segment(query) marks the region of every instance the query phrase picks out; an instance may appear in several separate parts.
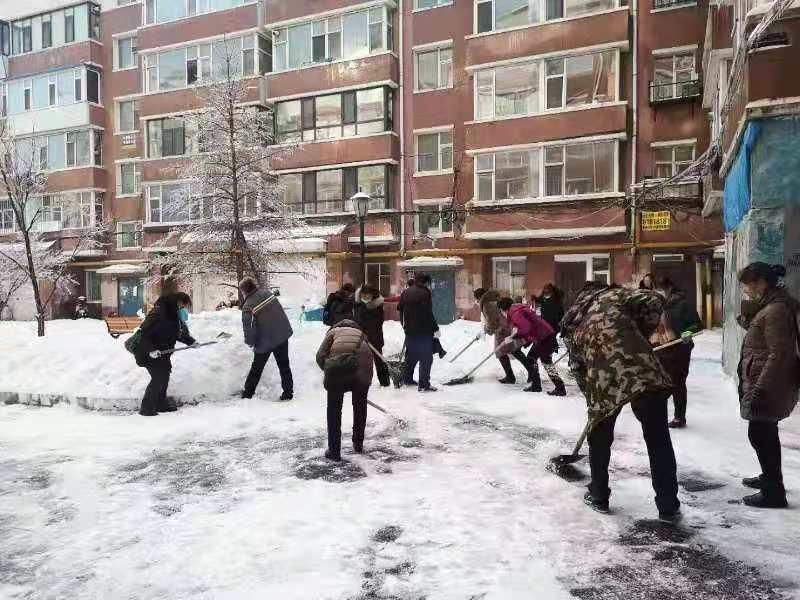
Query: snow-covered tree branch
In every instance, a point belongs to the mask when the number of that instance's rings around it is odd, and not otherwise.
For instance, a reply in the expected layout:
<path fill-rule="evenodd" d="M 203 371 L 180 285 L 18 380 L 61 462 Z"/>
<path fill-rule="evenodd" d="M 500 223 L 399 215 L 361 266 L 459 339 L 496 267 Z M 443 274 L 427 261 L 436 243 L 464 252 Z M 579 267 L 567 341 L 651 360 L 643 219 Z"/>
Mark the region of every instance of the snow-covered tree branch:
<path fill-rule="evenodd" d="M 180 240 L 175 251 L 156 256 L 154 278 L 165 276 L 178 278 L 196 275 L 210 275 L 236 283 L 245 275 L 252 275 L 263 284 L 268 282 L 280 241 L 289 238 L 294 221 L 285 209 L 282 190 L 275 175 L 270 171 L 272 160 L 291 151 L 288 146 L 274 146 L 272 111 L 253 104 L 253 91 L 258 84 L 255 79 L 241 79 L 238 75 L 241 52 L 228 47 L 219 59 L 224 66 L 216 75 L 216 79 L 198 88 L 199 103 L 205 109 L 184 116 L 185 127 L 191 134 L 194 155 L 179 171 L 179 176 L 185 183 L 180 204 L 184 213 L 177 220 L 190 222 L 173 232 L 172 241 L 163 244 L 172 246 L 176 237 Z"/>
<path fill-rule="evenodd" d="M 102 224 L 102 207 L 95 204 L 93 196 L 87 204 L 81 194 L 68 196 L 48 190 L 46 158 L 32 137 L 17 136 L 9 127 L 7 121 L 0 121 L 0 198 L 5 197 L 4 210 L 10 211 L 13 223 L 12 243 L 0 244 L 0 258 L 4 267 L 2 290 L 22 279 L 25 283 L 18 286 L 14 293 L 26 285 L 30 284 L 35 309 L 38 336 L 44 336 L 46 312 L 52 301 L 61 294 L 69 292 L 76 282 L 71 272 L 74 261 L 81 252 L 102 247 L 106 231 Z M 69 226 L 71 232 L 70 236 L 59 236 L 56 232 Z"/>

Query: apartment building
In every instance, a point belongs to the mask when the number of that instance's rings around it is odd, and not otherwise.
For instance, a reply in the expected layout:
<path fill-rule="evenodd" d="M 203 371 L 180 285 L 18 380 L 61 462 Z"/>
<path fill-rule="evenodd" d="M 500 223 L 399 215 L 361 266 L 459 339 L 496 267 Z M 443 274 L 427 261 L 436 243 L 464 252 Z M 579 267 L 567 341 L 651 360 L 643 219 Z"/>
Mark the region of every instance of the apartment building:
<path fill-rule="evenodd" d="M 729 373 L 735 373 L 743 331 L 735 321 L 742 294 L 737 281 L 738 270 L 755 261 L 783 264 L 787 270 L 786 285 L 796 297 L 800 292 L 800 215 L 796 193 L 800 186 L 800 136 L 800 82 L 789 74 L 796 73 L 800 56 L 793 45 L 800 33 L 800 8 L 793 2 L 760 2 L 737 0 L 730 2 L 714 2 L 709 9 L 706 29 L 704 63 L 705 88 L 704 107 L 709 111 L 711 137 L 718 142 L 719 157 L 708 177 L 704 212 L 709 215 L 722 213 L 725 232 L 725 338 L 723 362 Z M 750 37 L 757 26 L 762 33 L 757 39 Z M 774 19 L 772 13 L 780 5 L 783 12 Z"/>
<path fill-rule="evenodd" d="M 144 279 L 152 255 L 182 241 L 172 230 L 186 218 L 176 204 L 179 166 L 198 151 L 180 117 L 199 108 L 196 85 L 215 71 L 217 46 L 241 51 L 240 76 L 251 81 L 249 102 L 274 110 L 276 142 L 294 147 L 274 163 L 290 211 L 306 225 L 288 247 L 303 251 L 303 265 L 318 277 L 277 276 L 281 285 L 298 289 L 303 299 L 318 298 L 345 282 L 366 280 L 387 295 L 399 292 L 414 271 L 431 273 L 438 320 L 447 323 L 460 316 L 475 317 L 472 289 L 497 286 L 515 296 L 529 297 L 551 280 L 573 295 L 587 279 L 628 283 L 647 271 L 668 274 L 695 297 L 710 319 L 714 309 L 704 301 L 712 286 L 713 252 L 722 236 L 719 215 L 702 216 L 703 181 L 680 179 L 660 187 L 708 147 L 709 133 L 702 92 L 708 6 L 705 0 L 648 0 L 629 4 L 623 0 L 176 0 L 117 1 L 103 7 L 89 2 L 56 10 L 86 12 L 86 38 L 43 47 L 45 21 L 61 31 L 67 18 L 39 15 L 14 19 L 0 27 L 6 34 L 8 117 L 26 127 L 35 116 L 37 134 L 47 121 L 58 135 L 64 128 L 61 103 L 39 105 L 37 86 L 25 82 L 40 75 L 49 85 L 52 69 L 63 67 L 83 87 L 69 105 L 86 105 L 82 128 L 89 132 L 86 167 L 52 168 L 53 185 L 67 178 L 59 192 L 90 191 L 114 230 L 103 256 L 80 257 L 82 291 L 105 312 L 133 312 L 170 282 L 145 290 Z M 365 239 L 367 254 L 365 273 L 360 273 L 359 230 L 350 199 L 358 190 L 371 196 Z M 213 306 L 225 289 L 198 276 L 189 288 L 200 308 Z M 27 108 L 27 89 L 33 90 L 33 104 Z M 79 171 L 92 180 L 73 181 Z"/>

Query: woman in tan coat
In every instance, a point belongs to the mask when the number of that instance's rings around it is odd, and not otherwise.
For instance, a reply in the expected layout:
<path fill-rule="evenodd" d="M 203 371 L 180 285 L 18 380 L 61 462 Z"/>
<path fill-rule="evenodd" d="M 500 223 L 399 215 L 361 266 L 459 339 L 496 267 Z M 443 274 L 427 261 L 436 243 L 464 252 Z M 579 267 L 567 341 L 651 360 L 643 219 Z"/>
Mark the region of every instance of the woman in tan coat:
<path fill-rule="evenodd" d="M 798 303 L 779 282 L 786 272 L 784 266 L 755 262 L 744 268 L 738 276 L 745 293 L 738 322 L 747 331 L 743 341 L 740 361 L 738 366 L 740 407 L 742 418 L 749 421 L 748 438 L 757 455 L 762 471 L 759 476 L 744 479 L 742 484 L 761 491 L 742 500 L 749 506 L 767 508 L 782 508 L 787 506 L 781 466 L 781 448 L 777 423 L 791 414 L 797 402 L 798 389 L 800 385 L 800 360 L 798 356 Z"/>
<path fill-rule="evenodd" d="M 326 458 L 337 461 L 341 460 L 341 416 L 344 394 L 349 391 L 352 395 L 353 413 L 353 448 L 356 453 L 362 453 L 367 413 L 367 398 L 373 375 L 373 355 L 366 335 L 355 321 L 346 318 L 331 327 L 319 348 L 316 357 L 317 364 L 324 372 L 324 386 L 327 391 L 327 403 L 328 449 L 325 454 Z M 347 364 L 350 360 L 352 360 L 352 369 Z"/>

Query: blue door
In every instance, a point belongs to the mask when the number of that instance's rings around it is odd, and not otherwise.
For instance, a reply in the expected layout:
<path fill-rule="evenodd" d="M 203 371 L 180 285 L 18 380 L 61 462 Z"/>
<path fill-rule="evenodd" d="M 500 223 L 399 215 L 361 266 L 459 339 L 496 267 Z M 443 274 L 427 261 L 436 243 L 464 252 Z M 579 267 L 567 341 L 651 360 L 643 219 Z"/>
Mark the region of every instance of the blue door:
<path fill-rule="evenodd" d="M 133 316 L 137 315 L 139 311 L 143 309 L 143 296 L 144 280 L 137 278 L 118 278 L 118 311 L 120 316 Z"/>
<path fill-rule="evenodd" d="M 433 308 L 434 315 L 437 321 L 441 325 L 445 325 L 453 322 L 456 318 L 455 287 L 455 273 L 452 271 L 439 271 L 430 273 L 431 279 L 431 284 Z"/>

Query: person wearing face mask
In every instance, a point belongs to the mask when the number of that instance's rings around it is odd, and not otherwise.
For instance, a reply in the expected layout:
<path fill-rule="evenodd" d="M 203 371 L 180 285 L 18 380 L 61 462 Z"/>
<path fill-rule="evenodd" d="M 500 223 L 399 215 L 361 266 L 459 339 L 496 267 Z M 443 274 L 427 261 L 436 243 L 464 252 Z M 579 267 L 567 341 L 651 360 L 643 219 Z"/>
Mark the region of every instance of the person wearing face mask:
<path fill-rule="evenodd" d="M 786 494 L 783 482 L 778 422 L 788 417 L 796 406 L 800 384 L 800 359 L 798 355 L 798 332 L 800 304 L 782 285 L 781 279 L 786 273 L 784 266 L 755 262 L 742 269 L 738 278 L 744 289 L 744 297 L 741 304 L 741 314 L 736 320 L 746 331 L 742 344 L 740 360 L 738 365 L 740 410 L 741 417 L 748 421 L 748 436 L 761 468 L 759 476 L 742 479 L 743 485 L 760 491 L 742 499 L 746 505 L 762 508 L 783 508 L 787 506 Z"/>
<path fill-rule="evenodd" d="M 168 400 L 167 393 L 172 366 L 170 354 L 159 355 L 158 352 L 173 349 L 178 341 L 190 346 L 196 343 L 190 334 L 185 320 L 188 320 L 188 308 L 191 304 L 191 299 L 186 293 L 163 294 L 156 302 L 140 327 L 141 339 L 135 354 L 137 365 L 146 368 L 151 378 L 141 403 L 139 414 L 143 416 L 155 416 L 160 412 L 171 412 L 177 410 L 175 403 Z"/>
<path fill-rule="evenodd" d="M 682 428 L 686 426 L 687 389 L 686 382 L 688 377 L 692 351 L 694 346 L 690 334 L 703 330 L 703 324 L 694 306 L 688 301 L 684 292 L 676 287 L 669 277 L 661 276 L 656 279 L 655 288 L 665 299 L 664 309 L 657 333 L 659 345 L 682 338 L 685 343 L 671 346 L 658 353 L 659 360 L 669 375 L 673 383 L 674 419 L 668 423 L 670 428 Z"/>
<path fill-rule="evenodd" d="M 364 285 L 358 292 L 358 299 L 354 311 L 354 319 L 360 326 L 368 341 L 378 353 L 382 354 L 384 345 L 383 325 L 384 321 L 384 299 L 376 288 Z M 376 355 L 374 363 L 379 382 L 382 387 L 390 387 L 391 381 L 387 365 Z"/>
<path fill-rule="evenodd" d="M 534 304 L 539 308 L 541 317 L 551 326 L 557 335 L 560 330 L 560 323 L 564 316 L 564 305 L 563 292 L 552 283 L 547 283 L 542 289 L 542 294 L 532 298 Z M 558 347 L 556 343 L 556 352 Z"/>

